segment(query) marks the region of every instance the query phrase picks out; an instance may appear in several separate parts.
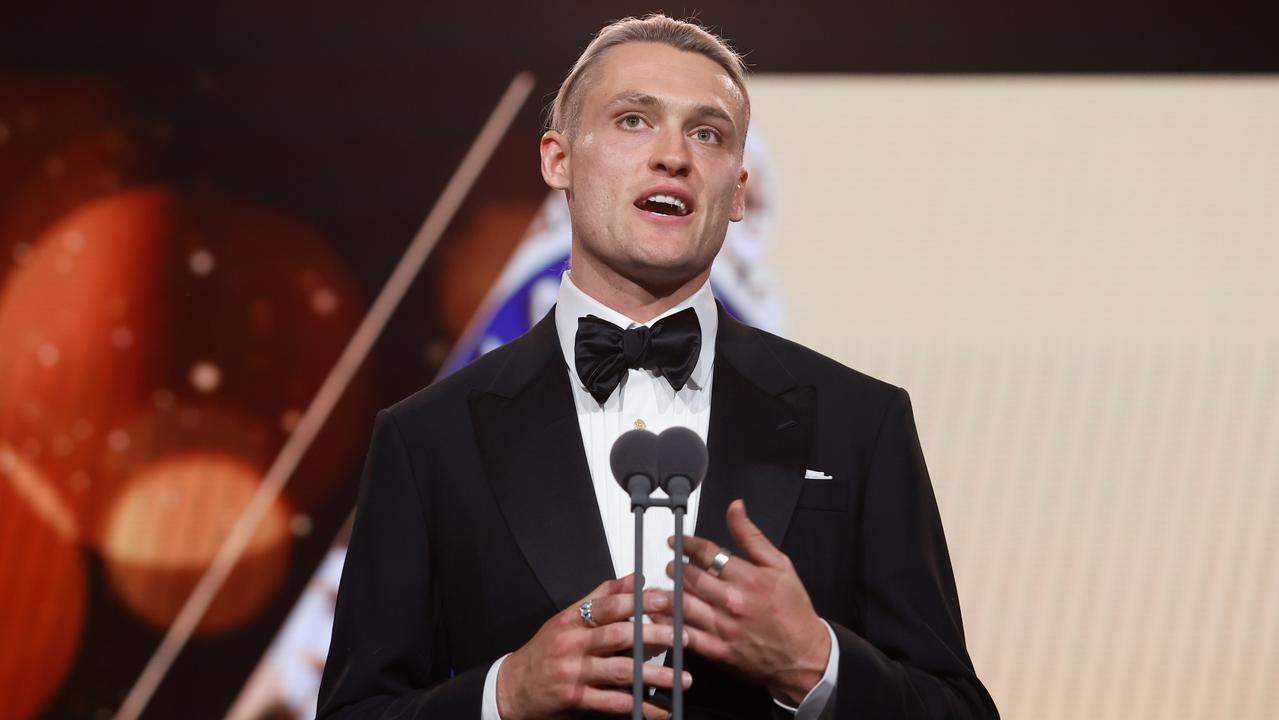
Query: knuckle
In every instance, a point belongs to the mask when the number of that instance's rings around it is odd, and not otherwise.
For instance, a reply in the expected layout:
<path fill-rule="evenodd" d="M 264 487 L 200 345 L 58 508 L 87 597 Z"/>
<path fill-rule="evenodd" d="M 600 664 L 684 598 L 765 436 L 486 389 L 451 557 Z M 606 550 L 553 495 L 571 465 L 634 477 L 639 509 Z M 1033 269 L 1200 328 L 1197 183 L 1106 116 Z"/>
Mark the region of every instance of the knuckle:
<path fill-rule="evenodd" d="M 736 623 L 725 623 L 719 629 L 719 634 L 724 643 L 731 644 L 738 640 L 742 634 L 739 627 Z"/>
<path fill-rule="evenodd" d="M 725 608 L 732 616 L 740 618 L 745 616 L 749 613 L 750 607 L 749 603 L 743 594 L 735 588 L 729 588 L 725 598 Z"/>
<path fill-rule="evenodd" d="M 671 669 L 662 667 L 645 667 L 644 680 L 647 684 L 657 686 L 668 687 L 672 685 L 673 679 L 673 672 Z"/>
<path fill-rule="evenodd" d="M 665 644 L 669 643 L 669 639 L 673 634 L 673 629 L 671 626 L 659 625 L 645 625 L 643 633 L 643 637 L 645 644 Z"/>
<path fill-rule="evenodd" d="M 581 618 L 581 614 L 578 606 L 572 606 L 563 611 L 559 617 L 559 625 L 561 628 L 574 629 L 580 626 L 582 622 Z"/>
<path fill-rule="evenodd" d="M 605 620 L 615 614 L 618 606 L 618 601 L 621 596 L 611 594 L 594 601 L 593 608 L 593 615 L 596 621 L 603 624 Z"/>
<path fill-rule="evenodd" d="M 575 633 L 560 633 L 554 637 L 550 644 L 549 648 L 550 654 L 554 657 L 563 658 L 575 654 L 578 648 L 578 641 Z"/>
<path fill-rule="evenodd" d="M 632 668 L 630 662 L 624 663 L 613 663 L 610 667 L 610 679 L 614 684 L 621 685 L 631 681 L 632 677 Z"/>
<path fill-rule="evenodd" d="M 564 693 L 566 697 L 571 697 L 576 691 L 576 687 L 580 678 L 580 667 L 578 663 L 565 661 L 562 661 L 554 664 L 553 676 L 556 682 Z"/>

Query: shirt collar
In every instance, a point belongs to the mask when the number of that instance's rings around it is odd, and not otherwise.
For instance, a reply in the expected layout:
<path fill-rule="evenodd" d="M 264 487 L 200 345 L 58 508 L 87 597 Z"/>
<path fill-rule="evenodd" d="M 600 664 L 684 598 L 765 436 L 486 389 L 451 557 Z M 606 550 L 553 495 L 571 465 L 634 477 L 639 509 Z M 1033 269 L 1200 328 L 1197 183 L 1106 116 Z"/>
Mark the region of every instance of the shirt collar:
<path fill-rule="evenodd" d="M 648 322 L 639 323 L 605 305 L 576 287 L 570 277 L 570 271 L 563 272 L 555 309 L 555 320 L 561 351 L 579 387 L 585 387 L 577 374 L 575 363 L 575 348 L 578 320 L 587 315 L 593 315 L 624 329 L 640 326 L 650 326 L 657 321 L 690 307 L 695 310 L 701 329 L 702 342 L 697 362 L 689 379 L 689 385 L 698 391 L 706 386 L 712 368 L 718 323 L 718 309 L 708 280 L 688 298 Z"/>

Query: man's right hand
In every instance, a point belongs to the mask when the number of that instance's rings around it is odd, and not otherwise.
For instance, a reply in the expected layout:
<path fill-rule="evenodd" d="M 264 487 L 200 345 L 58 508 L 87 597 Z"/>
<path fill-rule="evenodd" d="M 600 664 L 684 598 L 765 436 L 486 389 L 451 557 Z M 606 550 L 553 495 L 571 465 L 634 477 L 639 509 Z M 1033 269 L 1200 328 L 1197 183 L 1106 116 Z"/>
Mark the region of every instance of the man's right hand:
<path fill-rule="evenodd" d="M 496 687 L 498 710 L 503 720 L 529 720 L 552 717 L 570 711 L 586 711 L 629 715 L 632 709 L 632 657 L 612 654 L 633 647 L 633 595 L 635 578 L 633 574 L 620 579 L 606 581 L 585 598 L 550 618 L 526 644 L 506 658 L 499 668 Z M 643 642 L 646 648 L 673 648 L 673 627 L 648 623 L 643 626 Z M 642 669 L 644 685 L 669 689 L 673 687 L 674 675 L 672 668 L 645 663 Z M 644 592 L 643 608 L 646 613 L 665 611 L 667 600 L 663 594 Z M 579 605 L 587 599 L 593 599 L 592 616 L 598 627 L 588 627 L 581 618 Z M 645 718 L 669 717 L 665 711 L 645 703 Z M 684 672 L 683 687 L 691 686 L 691 674 Z"/>

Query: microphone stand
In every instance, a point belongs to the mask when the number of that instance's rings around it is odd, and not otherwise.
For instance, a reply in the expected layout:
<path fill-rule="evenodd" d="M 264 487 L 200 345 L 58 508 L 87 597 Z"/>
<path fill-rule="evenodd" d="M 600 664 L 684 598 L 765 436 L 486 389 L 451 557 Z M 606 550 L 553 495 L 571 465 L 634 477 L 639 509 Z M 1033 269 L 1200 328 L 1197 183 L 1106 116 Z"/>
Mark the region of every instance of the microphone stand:
<path fill-rule="evenodd" d="M 643 514 L 648 507 L 667 507 L 672 509 L 675 523 L 674 572 L 674 592 L 672 665 L 675 681 L 672 688 L 672 720 L 682 720 L 683 714 L 682 680 L 683 668 L 683 575 L 684 555 L 683 526 L 691 485 L 687 478 L 677 476 L 671 479 L 671 494 L 666 499 L 648 497 L 641 482 L 632 482 L 631 495 L 635 543 L 634 561 L 638 577 L 633 591 L 634 617 L 632 690 L 633 698 L 632 720 L 643 720 L 643 694 L 642 667 L 644 663 L 642 627 L 643 553 Z"/>
<path fill-rule="evenodd" d="M 649 497 L 632 487 L 632 509 L 634 520 L 634 557 L 637 576 L 633 592 L 633 679 L 632 683 L 633 699 L 633 720 L 643 720 L 642 706 L 643 696 L 642 667 L 644 663 L 643 650 L 642 617 L 643 565 L 643 514 Z"/>
<path fill-rule="evenodd" d="M 642 677 L 643 663 L 643 515 L 649 507 L 668 507 L 674 513 L 674 569 L 672 666 L 675 680 L 671 694 L 671 709 L 674 720 L 683 720 L 684 612 L 683 608 L 684 584 L 684 519 L 691 493 L 705 476 L 708 459 L 705 444 L 695 432 L 687 428 L 675 427 L 666 430 L 660 436 L 638 429 L 623 433 L 615 443 L 610 454 L 610 463 L 615 477 L 630 496 L 635 528 L 634 558 L 637 577 L 633 594 L 633 632 L 632 665 L 633 720 L 642 720 L 644 692 Z M 666 491 L 666 497 L 658 499 L 650 497 L 657 485 Z"/>
<path fill-rule="evenodd" d="M 691 489 L 691 484 L 687 478 L 677 476 L 670 479 L 670 502 L 674 515 L 674 599 L 673 632 L 674 637 L 672 665 L 674 676 L 672 691 L 672 720 L 682 720 L 683 708 L 682 678 L 683 670 L 683 583 L 684 534 L 683 527 L 684 518 Z"/>

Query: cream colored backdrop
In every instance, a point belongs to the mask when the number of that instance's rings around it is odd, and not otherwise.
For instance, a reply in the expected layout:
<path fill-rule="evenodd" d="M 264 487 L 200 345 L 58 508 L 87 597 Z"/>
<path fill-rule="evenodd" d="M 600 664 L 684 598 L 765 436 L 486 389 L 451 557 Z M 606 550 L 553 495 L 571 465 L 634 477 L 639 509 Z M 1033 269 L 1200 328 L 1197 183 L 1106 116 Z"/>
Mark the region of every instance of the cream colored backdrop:
<path fill-rule="evenodd" d="M 1062 77 L 856 78 L 761 76 L 753 80 L 754 121 L 775 160 L 781 199 L 771 263 L 788 304 L 790 337 L 910 391 L 951 548 L 971 654 L 1006 718 L 1279 718 L 1279 234 L 1279 77 Z"/>

